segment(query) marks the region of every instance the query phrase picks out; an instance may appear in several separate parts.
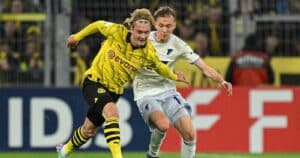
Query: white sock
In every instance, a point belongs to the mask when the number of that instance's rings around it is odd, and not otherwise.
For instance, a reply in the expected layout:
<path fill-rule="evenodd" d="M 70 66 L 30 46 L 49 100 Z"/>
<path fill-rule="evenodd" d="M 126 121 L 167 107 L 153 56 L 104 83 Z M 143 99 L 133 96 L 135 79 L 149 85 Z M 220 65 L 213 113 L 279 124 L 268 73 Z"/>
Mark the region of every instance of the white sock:
<path fill-rule="evenodd" d="M 157 129 L 154 129 L 151 134 L 150 142 L 149 147 L 149 152 L 148 150 L 149 155 L 154 157 L 158 157 L 159 151 L 160 151 L 160 147 L 165 137 L 165 133 L 161 132 Z"/>
<path fill-rule="evenodd" d="M 196 146 L 196 142 L 194 141 L 182 141 L 181 154 L 181 158 L 195 158 Z"/>
<path fill-rule="evenodd" d="M 70 154 L 67 154 L 65 147 L 65 145 L 64 145 L 61 150 L 62 151 L 60 151 L 63 156 L 66 157 Z"/>

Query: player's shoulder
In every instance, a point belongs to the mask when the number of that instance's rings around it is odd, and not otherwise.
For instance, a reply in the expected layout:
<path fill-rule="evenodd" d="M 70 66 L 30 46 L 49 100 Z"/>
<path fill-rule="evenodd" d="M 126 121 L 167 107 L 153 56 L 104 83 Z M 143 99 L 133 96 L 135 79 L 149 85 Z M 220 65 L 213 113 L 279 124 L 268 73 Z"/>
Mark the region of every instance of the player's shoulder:
<path fill-rule="evenodd" d="M 103 28 L 107 28 L 118 27 L 119 24 L 112 22 L 104 20 L 98 20 L 93 23 L 96 23 L 98 27 Z"/>
<path fill-rule="evenodd" d="M 103 27 L 110 28 L 118 29 L 123 30 L 127 30 L 127 28 L 122 24 L 117 23 L 109 21 L 103 20 L 98 20 L 97 23 Z"/>
<path fill-rule="evenodd" d="M 155 53 L 155 49 L 154 45 L 152 41 L 148 39 L 146 43 L 146 44 L 145 48 L 141 49 L 144 51 L 147 51 L 151 53 Z"/>
<path fill-rule="evenodd" d="M 109 27 L 113 27 L 121 25 L 121 24 L 109 21 L 105 20 L 100 20 L 96 21 L 99 23 L 103 23 L 104 26 Z"/>
<path fill-rule="evenodd" d="M 126 41 L 128 33 L 129 32 L 127 28 L 122 24 L 108 22 L 108 24 L 110 28 L 109 30 L 110 30 L 112 37 L 113 35 L 115 39 L 121 39 L 125 41 Z"/>
<path fill-rule="evenodd" d="M 184 52 L 187 50 L 190 50 L 191 48 L 185 41 L 176 35 L 175 34 L 171 34 L 168 42 L 169 44 L 167 45 L 170 45 L 175 48 Z"/>
<path fill-rule="evenodd" d="M 187 43 L 182 39 L 176 35 L 175 34 L 171 34 L 170 36 L 170 40 L 171 40 L 175 43 L 179 45 L 187 45 Z"/>
<path fill-rule="evenodd" d="M 145 58 L 149 59 L 153 57 L 153 55 L 156 55 L 156 50 L 153 43 L 148 39 L 146 43 L 146 46 L 143 48 L 139 50 L 144 54 Z"/>
<path fill-rule="evenodd" d="M 126 32 L 127 35 L 128 29 L 122 24 L 114 23 L 111 25 L 112 29 L 116 29 L 114 30 L 121 32 Z"/>
<path fill-rule="evenodd" d="M 148 38 L 149 41 L 153 42 L 157 41 L 155 39 L 155 32 L 157 31 L 151 31 Z"/>

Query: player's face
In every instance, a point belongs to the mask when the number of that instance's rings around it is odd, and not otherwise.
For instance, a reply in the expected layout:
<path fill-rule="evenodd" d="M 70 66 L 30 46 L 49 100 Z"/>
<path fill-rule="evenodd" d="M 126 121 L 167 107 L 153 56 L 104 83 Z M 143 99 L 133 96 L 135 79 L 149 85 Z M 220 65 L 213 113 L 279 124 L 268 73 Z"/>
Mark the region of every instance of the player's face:
<path fill-rule="evenodd" d="M 130 33 L 131 31 L 131 44 L 136 47 L 140 47 L 144 45 L 145 45 L 146 42 L 149 36 L 151 29 L 150 23 L 135 23 L 132 27 Z"/>
<path fill-rule="evenodd" d="M 155 27 L 157 31 L 156 34 L 156 38 L 161 41 L 166 41 L 169 37 L 172 32 L 173 32 L 176 27 L 176 25 L 175 18 L 172 16 L 166 16 L 164 17 L 157 17 L 156 21 L 155 22 Z"/>

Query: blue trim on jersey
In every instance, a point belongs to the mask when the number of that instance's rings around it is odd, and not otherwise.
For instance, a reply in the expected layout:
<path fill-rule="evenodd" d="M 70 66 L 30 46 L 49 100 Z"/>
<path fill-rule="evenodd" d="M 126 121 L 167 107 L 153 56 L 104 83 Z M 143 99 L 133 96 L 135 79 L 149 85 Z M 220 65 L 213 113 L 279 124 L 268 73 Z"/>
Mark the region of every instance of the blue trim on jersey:
<path fill-rule="evenodd" d="M 175 96 L 173 98 L 178 102 L 176 103 L 181 104 L 180 100 Z"/>
<path fill-rule="evenodd" d="M 199 57 L 192 62 L 191 63 L 191 64 L 195 64 L 199 59 L 200 61 L 200 57 Z"/>

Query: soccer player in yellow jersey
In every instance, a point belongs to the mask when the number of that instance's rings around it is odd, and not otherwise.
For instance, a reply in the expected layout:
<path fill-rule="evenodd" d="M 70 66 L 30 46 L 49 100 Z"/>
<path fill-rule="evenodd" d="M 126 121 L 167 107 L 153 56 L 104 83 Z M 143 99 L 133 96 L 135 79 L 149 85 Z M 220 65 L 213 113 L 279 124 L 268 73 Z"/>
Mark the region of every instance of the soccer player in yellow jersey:
<path fill-rule="evenodd" d="M 143 69 L 150 69 L 154 70 L 164 77 L 177 81 L 186 82 L 184 77 L 181 73 L 175 74 L 164 64 L 159 59 L 151 42 L 147 41 L 153 22 L 153 17 L 149 10 L 145 9 L 137 9 L 130 15 L 132 16 L 124 21 L 126 25 L 118 24 L 100 20 L 90 24 L 77 33 L 72 35 L 68 38 L 67 45 L 73 47 L 81 40 L 87 36 L 94 33 L 99 32 L 107 38 L 93 61 L 91 66 L 84 74 L 83 88 L 82 89 L 84 98 L 89 105 L 89 108 L 84 122 L 79 128 L 75 130 L 73 136 L 64 144 L 57 145 L 58 157 L 61 158 L 66 158 L 72 153 L 75 148 L 78 148 L 88 141 L 90 137 L 94 137 L 99 127 L 104 123 L 104 135 L 105 137 L 113 158 L 122 158 L 119 123 L 119 113 L 116 104 L 117 100 L 123 93 L 123 89 L 126 84 L 133 79 L 137 71 Z"/>

